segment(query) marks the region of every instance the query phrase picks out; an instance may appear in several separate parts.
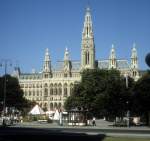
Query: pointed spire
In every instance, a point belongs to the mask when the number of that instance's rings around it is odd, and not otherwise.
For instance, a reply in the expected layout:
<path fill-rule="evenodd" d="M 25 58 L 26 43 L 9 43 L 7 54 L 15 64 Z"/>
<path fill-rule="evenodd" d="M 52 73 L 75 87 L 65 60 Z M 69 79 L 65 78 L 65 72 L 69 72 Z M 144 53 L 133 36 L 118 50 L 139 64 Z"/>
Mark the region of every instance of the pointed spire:
<path fill-rule="evenodd" d="M 113 47 L 111 47 L 109 59 L 110 59 L 109 62 L 109 68 L 116 68 L 117 67 L 116 56 L 114 45 L 113 43 L 112 46 Z"/>
<path fill-rule="evenodd" d="M 133 43 L 133 47 L 131 53 L 131 58 L 137 58 L 138 57 L 137 54 L 136 45 L 137 44 Z"/>
<path fill-rule="evenodd" d="M 114 44 L 112 44 L 112 49 L 114 49 Z"/>
<path fill-rule="evenodd" d="M 84 39 L 86 37 L 93 37 L 93 33 L 92 24 L 91 11 L 89 7 L 89 5 L 86 9 L 85 18 L 84 22 L 83 35 Z"/>
<path fill-rule="evenodd" d="M 133 48 L 136 48 L 136 43 L 134 41 L 133 46 Z"/>
<path fill-rule="evenodd" d="M 110 59 L 116 59 L 116 56 L 114 44 L 112 44 L 112 47 L 110 53 Z"/>
<path fill-rule="evenodd" d="M 81 67 L 82 71 L 84 69 L 94 69 L 95 67 L 95 50 L 94 37 L 92 25 L 91 11 L 89 7 L 87 7 L 86 10 L 85 16 L 83 29 L 82 36 L 81 52 Z"/>
<path fill-rule="evenodd" d="M 69 52 L 67 47 L 66 47 L 64 55 L 64 60 L 67 61 L 69 60 Z"/>
<path fill-rule="evenodd" d="M 49 52 L 48 48 L 46 48 L 45 55 L 44 63 L 43 68 L 43 72 L 51 72 L 51 64 Z"/>
<path fill-rule="evenodd" d="M 136 48 L 136 44 L 134 42 L 133 45 L 131 53 L 131 65 L 132 73 L 132 77 L 133 77 L 135 81 L 139 78 L 138 65 L 138 57 Z"/>
<path fill-rule="evenodd" d="M 68 48 L 66 47 L 64 55 L 64 70 L 63 68 L 64 73 L 64 77 L 70 77 L 71 75 L 71 61 L 70 61 Z"/>
<path fill-rule="evenodd" d="M 136 44 L 134 42 L 133 47 L 131 51 L 131 68 L 137 69 L 138 67 L 138 57 L 136 48 Z"/>
<path fill-rule="evenodd" d="M 86 14 L 90 14 L 90 10 L 91 12 L 89 5 L 86 7 Z"/>
<path fill-rule="evenodd" d="M 50 57 L 48 48 L 46 48 L 45 55 L 45 61 L 50 61 Z"/>

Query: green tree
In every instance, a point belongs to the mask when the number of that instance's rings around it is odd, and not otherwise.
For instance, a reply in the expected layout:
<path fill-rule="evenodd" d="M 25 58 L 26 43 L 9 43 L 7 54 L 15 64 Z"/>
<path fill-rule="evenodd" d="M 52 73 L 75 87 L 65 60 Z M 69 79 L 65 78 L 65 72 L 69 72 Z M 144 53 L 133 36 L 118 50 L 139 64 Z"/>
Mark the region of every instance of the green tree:
<path fill-rule="evenodd" d="M 135 115 L 140 116 L 144 116 L 144 117 L 146 120 L 147 125 L 150 125 L 150 71 L 149 71 L 139 79 L 136 83 L 134 89 L 133 102 L 132 111 L 133 111 Z"/>
<path fill-rule="evenodd" d="M 6 107 L 14 107 L 20 111 L 25 112 L 23 113 L 27 112 L 34 103 L 30 101 L 29 101 L 23 97 L 23 93 L 22 89 L 21 89 L 17 78 L 13 77 L 9 75 L 6 75 L 6 96 L 5 103 Z M 4 92 L 4 86 L 5 76 L 1 77 L 0 78 L 0 99 L 1 103 L 0 107 L 1 111 L 3 106 Z"/>
<path fill-rule="evenodd" d="M 108 75 L 107 82 L 107 87 L 105 91 L 105 97 L 104 95 L 105 100 L 104 107 L 106 111 L 106 116 L 114 117 L 119 116 L 117 117 L 122 117 L 126 115 L 127 111 L 130 110 L 131 98 L 132 92 L 132 88 L 134 84 L 134 80 L 133 79 L 129 77 L 128 80 L 128 89 L 126 86 L 126 81 L 124 77 L 122 75 L 121 77 L 119 72 L 114 70 L 110 70 Z"/>
<path fill-rule="evenodd" d="M 80 83 L 76 85 L 75 85 L 73 94 L 67 99 L 65 103 L 65 107 L 66 109 L 70 109 L 78 107 L 82 107 L 83 109 L 87 109 L 88 111 L 93 113 L 94 115 L 98 117 L 102 115 L 103 116 L 123 116 L 127 110 L 127 100 L 128 102 L 130 101 L 129 94 L 131 93 L 130 88 L 133 82 L 132 79 L 129 79 L 129 88 L 127 89 L 126 90 L 125 82 L 125 78 L 120 76 L 120 75 L 119 71 L 115 70 L 104 70 L 97 69 L 93 70 L 86 70 L 82 72 L 82 78 Z"/>

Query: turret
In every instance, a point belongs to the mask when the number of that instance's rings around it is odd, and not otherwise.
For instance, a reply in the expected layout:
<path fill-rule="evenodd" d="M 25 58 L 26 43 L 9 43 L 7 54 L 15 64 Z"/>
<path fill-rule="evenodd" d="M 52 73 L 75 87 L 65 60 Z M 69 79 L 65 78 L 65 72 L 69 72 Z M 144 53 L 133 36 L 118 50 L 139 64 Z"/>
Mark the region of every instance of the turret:
<path fill-rule="evenodd" d="M 71 62 L 69 56 L 69 52 L 67 48 L 65 49 L 64 58 L 64 67 L 63 65 L 64 68 L 63 69 L 64 73 L 64 77 L 71 77 L 71 67 L 72 69 Z"/>
<path fill-rule="evenodd" d="M 117 68 L 116 55 L 114 45 L 112 43 L 112 47 L 110 52 L 109 61 L 109 69 L 113 69 L 111 68 L 116 69 Z"/>
<path fill-rule="evenodd" d="M 52 77 L 51 63 L 49 52 L 48 48 L 47 48 L 45 53 L 45 57 L 43 67 L 43 77 L 46 78 Z"/>
<path fill-rule="evenodd" d="M 136 44 L 134 42 L 133 47 L 131 53 L 131 74 L 132 72 L 131 76 L 136 80 L 139 78 L 138 65 L 138 57 L 136 48 Z"/>
<path fill-rule="evenodd" d="M 138 69 L 138 59 L 136 47 L 136 44 L 134 42 L 133 47 L 131 53 L 131 68 L 134 69 Z"/>

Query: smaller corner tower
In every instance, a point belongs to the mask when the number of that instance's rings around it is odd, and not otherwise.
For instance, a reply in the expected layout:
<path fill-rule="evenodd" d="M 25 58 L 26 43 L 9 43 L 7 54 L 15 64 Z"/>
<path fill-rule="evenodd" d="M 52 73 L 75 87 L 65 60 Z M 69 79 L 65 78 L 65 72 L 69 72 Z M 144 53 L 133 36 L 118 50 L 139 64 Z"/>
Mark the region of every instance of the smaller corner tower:
<path fill-rule="evenodd" d="M 112 44 L 112 47 L 110 52 L 109 61 L 109 69 L 116 69 L 117 67 L 116 56 L 115 47 L 114 49 L 114 44 Z"/>
<path fill-rule="evenodd" d="M 43 66 L 43 70 L 42 73 L 43 71 L 43 76 L 44 78 L 48 78 L 52 77 L 51 63 L 49 52 L 48 48 L 47 47 L 45 54 L 44 62 Z"/>
<path fill-rule="evenodd" d="M 133 47 L 131 53 L 131 67 L 130 65 L 131 69 L 131 75 L 136 81 L 139 77 L 138 66 L 138 57 L 137 52 L 136 45 L 134 42 Z"/>
<path fill-rule="evenodd" d="M 63 67 L 64 77 L 71 77 L 71 68 L 72 68 L 70 59 L 69 54 L 68 48 L 66 47 L 64 55 L 64 66 Z"/>

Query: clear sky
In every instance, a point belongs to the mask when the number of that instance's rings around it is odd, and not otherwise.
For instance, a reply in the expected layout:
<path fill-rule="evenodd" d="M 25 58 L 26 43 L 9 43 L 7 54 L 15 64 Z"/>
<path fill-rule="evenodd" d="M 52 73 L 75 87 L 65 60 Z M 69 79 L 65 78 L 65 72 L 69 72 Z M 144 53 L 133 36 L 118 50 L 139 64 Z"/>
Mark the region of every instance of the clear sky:
<path fill-rule="evenodd" d="M 16 61 L 17 61 L 20 67 L 23 72 L 31 72 L 32 68 L 34 68 L 38 71 L 41 70 L 45 52 L 45 48 L 49 48 L 50 53 L 53 66 L 57 60 L 62 60 L 64 55 L 64 51 L 66 46 L 68 47 L 70 52 L 70 56 L 72 60 L 80 60 L 81 44 L 81 36 L 83 25 L 85 10 L 85 8 L 89 2 L 91 8 L 92 14 L 94 32 L 96 52 L 96 59 L 106 59 L 108 58 L 112 42 L 115 46 L 117 58 L 127 58 L 130 62 L 131 50 L 132 46 L 134 42 L 137 44 L 137 48 L 139 60 L 139 65 L 140 69 L 146 69 L 148 68 L 145 62 L 145 57 L 148 52 L 150 52 L 150 0 L 0 0 L 0 59 L 12 59 L 14 66 Z M 2 72 L 3 68 L 0 68 L 0 72 Z"/>

